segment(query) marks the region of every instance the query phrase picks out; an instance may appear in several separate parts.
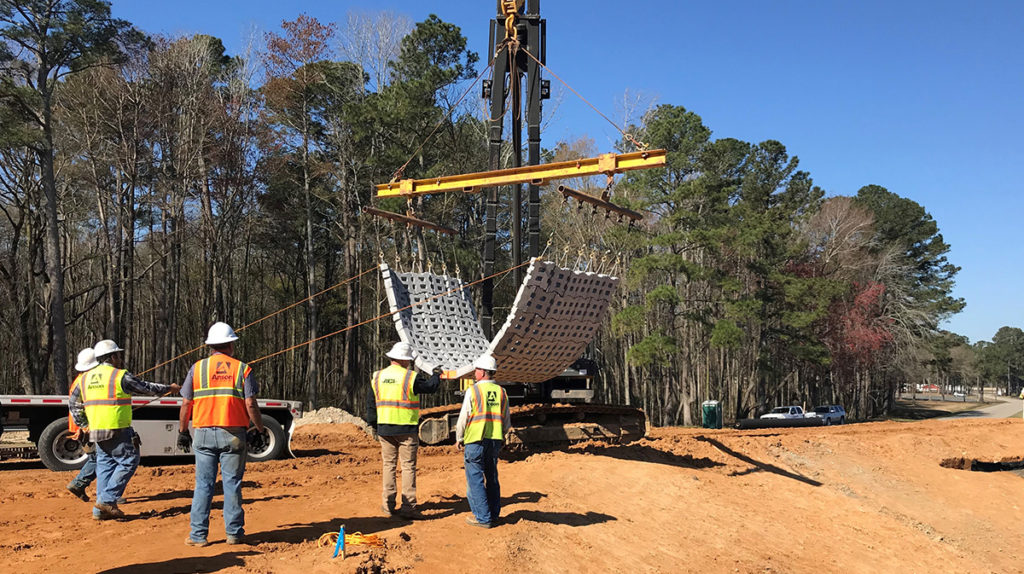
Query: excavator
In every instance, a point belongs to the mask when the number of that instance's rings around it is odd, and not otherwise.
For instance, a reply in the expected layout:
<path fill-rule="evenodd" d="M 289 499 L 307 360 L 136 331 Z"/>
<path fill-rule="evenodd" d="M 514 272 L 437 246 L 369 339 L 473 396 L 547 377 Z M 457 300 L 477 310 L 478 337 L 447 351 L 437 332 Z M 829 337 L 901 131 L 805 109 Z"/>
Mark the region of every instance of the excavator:
<path fill-rule="evenodd" d="M 416 350 L 416 367 L 427 372 L 441 366 L 444 379 L 460 381 L 462 392 L 472 384 L 472 360 L 488 352 L 498 361 L 497 382 L 505 388 L 513 405 L 510 443 L 530 446 L 594 440 L 626 443 L 646 435 L 647 421 L 642 409 L 593 403 L 599 364 L 584 355 L 606 316 L 618 279 L 604 274 L 562 267 L 540 257 L 540 188 L 550 181 L 604 175 L 609 186 L 600 197 L 559 185 L 557 189 L 563 196 L 632 224 L 643 216 L 611 202 L 608 194 L 615 175 L 634 170 L 664 167 L 666 150 L 649 150 L 638 144 L 637 151 L 555 163 L 540 164 L 541 101 L 550 97 L 550 81 L 540 78 L 546 68 L 546 21 L 540 17 L 540 0 L 502 0 L 498 0 L 496 17 L 490 21 L 490 79 L 482 81 L 482 96 L 490 102 L 489 171 L 422 179 L 400 179 L 376 186 L 375 198 L 404 197 L 410 207 L 405 215 L 372 207 L 363 208 L 365 214 L 454 236 L 455 231 L 418 218 L 411 208 L 411 198 L 422 194 L 486 192 L 481 279 L 468 285 L 456 277 L 426 273 L 401 273 L 382 262 L 380 266 L 398 336 Z M 502 328 L 494 333 L 494 278 L 497 220 L 500 186 L 510 186 L 512 273 L 519 290 Z M 421 410 L 419 433 L 422 443 L 430 445 L 452 443 L 460 406 L 455 404 Z M 481 311 L 479 319 L 467 291 L 472 284 L 481 286 Z M 512 149 L 510 167 L 499 169 L 503 145 Z M 524 241 L 522 209 L 524 183 L 527 189 L 527 229 Z M 527 128 L 526 164 L 522 157 L 523 117 Z M 502 140 L 506 116 L 511 124 L 510 142 Z"/>

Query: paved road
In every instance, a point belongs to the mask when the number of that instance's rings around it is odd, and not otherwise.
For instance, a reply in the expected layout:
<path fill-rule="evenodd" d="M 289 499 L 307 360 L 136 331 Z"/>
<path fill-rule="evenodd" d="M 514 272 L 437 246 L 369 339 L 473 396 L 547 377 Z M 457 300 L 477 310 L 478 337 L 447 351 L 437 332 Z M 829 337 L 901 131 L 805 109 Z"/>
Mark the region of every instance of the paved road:
<path fill-rule="evenodd" d="M 979 409 L 963 411 L 947 417 L 942 417 L 942 419 L 974 418 L 1009 418 L 1021 412 L 1024 405 L 1021 400 L 1014 398 L 1010 398 L 998 397 L 996 402 L 990 405 Z"/>

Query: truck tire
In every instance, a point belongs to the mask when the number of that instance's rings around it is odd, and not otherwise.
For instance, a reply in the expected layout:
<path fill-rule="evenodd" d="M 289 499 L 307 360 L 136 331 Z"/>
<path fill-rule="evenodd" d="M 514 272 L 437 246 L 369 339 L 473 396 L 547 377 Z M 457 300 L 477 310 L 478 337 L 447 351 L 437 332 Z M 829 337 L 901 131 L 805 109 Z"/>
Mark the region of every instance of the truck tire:
<path fill-rule="evenodd" d="M 88 457 L 77 440 L 71 438 L 68 429 L 68 422 L 66 418 L 61 418 L 52 422 L 44 428 L 37 443 L 37 449 L 44 466 L 53 471 L 68 471 L 80 469 L 85 463 Z"/>
<path fill-rule="evenodd" d="M 263 413 L 262 418 L 263 425 L 267 430 L 270 437 L 268 443 L 264 449 L 258 452 L 249 449 L 247 453 L 247 460 L 251 462 L 261 462 L 278 458 L 285 448 L 288 440 L 288 436 L 279 422 L 267 415 Z"/>

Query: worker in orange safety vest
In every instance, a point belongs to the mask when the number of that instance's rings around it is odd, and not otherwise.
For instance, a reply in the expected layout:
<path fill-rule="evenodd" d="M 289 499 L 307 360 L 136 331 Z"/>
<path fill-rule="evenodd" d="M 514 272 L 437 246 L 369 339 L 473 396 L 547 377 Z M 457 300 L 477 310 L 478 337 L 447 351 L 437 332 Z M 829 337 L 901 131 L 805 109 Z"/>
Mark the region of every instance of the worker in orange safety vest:
<path fill-rule="evenodd" d="M 269 437 L 263 423 L 256 398 L 259 388 L 250 366 L 234 357 L 234 344 L 239 338 L 229 324 L 218 322 L 210 327 L 205 343 L 212 349 L 212 355 L 193 364 L 180 390 L 184 400 L 180 410 L 178 447 L 185 452 L 195 451 L 195 485 L 190 514 L 190 535 L 185 541 L 186 546 L 207 547 L 211 504 L 219 465 L 224 495 L 223 511 L 227 544 L 244 544 L 244 512 L 242 508 L 242 484 L 248 450 L 263 451 L 268 445 Z M 195 437 L 189 434 L 189 421 Z"/>

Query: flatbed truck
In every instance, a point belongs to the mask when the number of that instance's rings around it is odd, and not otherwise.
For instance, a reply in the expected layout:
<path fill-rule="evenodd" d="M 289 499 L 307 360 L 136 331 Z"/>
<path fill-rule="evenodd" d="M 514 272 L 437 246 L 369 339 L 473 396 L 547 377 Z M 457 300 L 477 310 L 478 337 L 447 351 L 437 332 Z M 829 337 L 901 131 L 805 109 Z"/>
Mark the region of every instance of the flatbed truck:
<path fill-rule="evenodd" d="M 28 431 L 28 443 L 0 443 L 0 458 L 33 458 L 37 455 L 46 467 L 55 471 L 77 470 L 84 465 L 87 455 L 68 430 L 68 397 L 57 395 L 0 395 L 0 437 L 6 431 Z M 182 399 L 178 397 L 133 397 L 133 427 L 141 438 L 141 457 L 193 456 L 177 448 L 178 417 Z M 263 450 L 249 452 L 248 460 L 258 462 L 292 455 L 290 443 L 295 421 L 302 413 L 302 402 L 267 399 L 258 399 L 264 425 L 269 432 L 270 440 Z"/>

